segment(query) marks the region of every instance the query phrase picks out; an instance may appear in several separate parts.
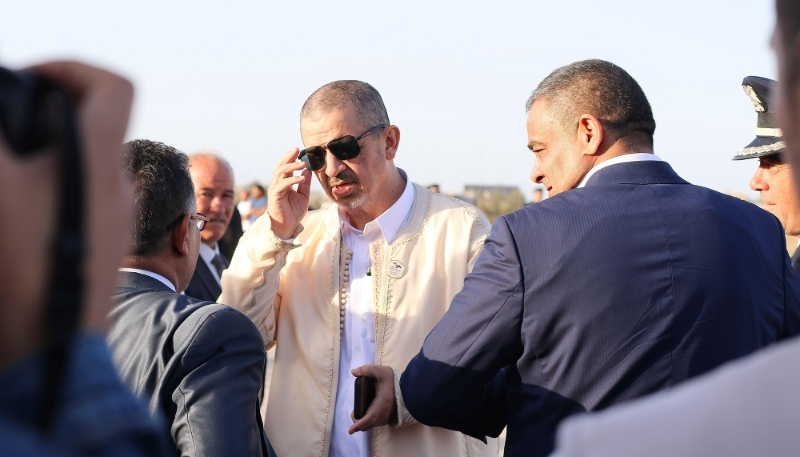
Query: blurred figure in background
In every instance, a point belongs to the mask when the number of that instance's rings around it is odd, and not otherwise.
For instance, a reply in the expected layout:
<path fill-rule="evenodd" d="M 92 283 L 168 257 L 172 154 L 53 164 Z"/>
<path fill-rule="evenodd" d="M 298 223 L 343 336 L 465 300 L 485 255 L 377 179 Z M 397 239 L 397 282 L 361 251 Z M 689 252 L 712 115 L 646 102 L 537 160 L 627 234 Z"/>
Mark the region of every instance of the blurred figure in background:
<path fill-rule="evenodd" d="M 209 221 L 201 233 L 201 242 L 198 261 L 191 280 L 185 291 L 185 295 L 205 301 L 216 302 L 221 293 L 220 280 L 223 270 L 228 267 L 229 261 L 221 254 L 219 242 L 225 234 L 234 212 L 234 177 L 232 168 L 227 161 L 214 154 L 204 152 L 194 154 L 189 157 L 189 170 L 194 188 L 197 212 L 208 217 Z"/>
<path fill-rule="evenodd" d="M 535 187 L 532 193 L 532 198 L 531 203 L 538 203 L 542 201 L 543 200 L 543 196 L 544 190 L 540 187 Z"/>
<path fill-rule="evenodd" d="M 242 227 L 243 231 L 247 230 L 251 224 L 250 217 L 250 211 L 251 207 L 250 198 L 250 192 L 246 189 L 242 189 L 239 193 L 239 200 L 237 204 L 237 209 L 240 215 L 242 223 Z"/>
<path fill-rule="evenodd" d="M 433 193 L 440 193 L 440 188 L 438 184 L 433 184 L 429 186 L 428 185 L 428 190 L 432 192 Z"/>
<path fill-rule="evenodd" d="M 248 219 L 251 226 L 261 215 L 263 215 L 267 210 L 267 205 L 268 203 L 265 188 L 259 184 L 254 184 L 250 190 L 250 198 L 248 199 L 249 205 Z"/>

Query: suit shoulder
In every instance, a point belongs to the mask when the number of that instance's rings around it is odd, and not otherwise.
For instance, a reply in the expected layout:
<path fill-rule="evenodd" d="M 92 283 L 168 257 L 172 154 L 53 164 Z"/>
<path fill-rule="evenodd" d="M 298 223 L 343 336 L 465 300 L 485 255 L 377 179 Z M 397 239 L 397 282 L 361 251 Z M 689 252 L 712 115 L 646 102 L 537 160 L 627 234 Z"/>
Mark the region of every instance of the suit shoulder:
<path fill-rule="evenodd" d="M 263 341 L 256 327 L 249 318 L 237 310 L 226 305 L 202 301 L 187 297 L 188 301 L 192 302 L 197 308 L 182 326 L 187 326 L 185 337 L 189 337 L 201 333 L 207 337 L 212 337 L 219 340 L 238 339 L 248 340 L 256 343 L 258 347 L 263 348 Z"/>
<path fill-rule="evenodd" d="M 781 228 L 780 221 L 772 214 L 751 202 L 707 188 L 693 185 L 693 187 L 707 194 L 709 199 L 715 202 L 715 207 L 723 211 L 728 210 L 733 210 L 741 213 L 740 218 L 744 217 L 761 224 L 776 225 Z"/>

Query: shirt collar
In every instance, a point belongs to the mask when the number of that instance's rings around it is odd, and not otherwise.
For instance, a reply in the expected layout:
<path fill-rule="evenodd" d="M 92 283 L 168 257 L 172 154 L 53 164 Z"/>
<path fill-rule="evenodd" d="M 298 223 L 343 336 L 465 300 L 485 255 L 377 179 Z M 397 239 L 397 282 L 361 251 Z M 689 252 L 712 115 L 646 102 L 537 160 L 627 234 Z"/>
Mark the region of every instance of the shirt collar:
<path fill-rule="evenodd" d="M 388 209 L 376 219 L 366 224 L 363 231 L 358 230 L 350 224 L 345 211 L 340 206 L 339 211 L 339 217 L 343 230 L 350 230 L 358 234 L 369 232 L 373 230 L 376 224 L 387 243 L 391 241 L 406 221 L 411 209 L 414 199 L 415 191 L 412 182 L 406 178 L 406 186 L 400 198 Z"/>
<path fill-rule="evenodd" d="M 201 242 L 200 245 L 199 255 L 206 263 L 210 263 L 215 256 L 219 255 L 218 243 L 215 243 L 213 248 L 205 243 Z"/>
<path fill-rule="evenodd" d="M 159 281 L 169 288 L 174 292 L 176 292 L 176 286 L 171 283 L 168 279 L 161 275 L 157 273 L 151 271 L 139 269 L 131 268 L 119 268 L 119 271 L 124 272 L 128 272 L 141 274 L 150 277 Z"/>
<path fill-rule="evenodd" d="M 602 169 L 609 166 L 622 163 L 646 161 L 664 161 L 656 155 L 649 153 L 632 153 L 630 154 L 626 154 L 607 160 L 594 166 L 583 178 L 576 188 L 580 188 L 584 187 L 593 174 Z"/>

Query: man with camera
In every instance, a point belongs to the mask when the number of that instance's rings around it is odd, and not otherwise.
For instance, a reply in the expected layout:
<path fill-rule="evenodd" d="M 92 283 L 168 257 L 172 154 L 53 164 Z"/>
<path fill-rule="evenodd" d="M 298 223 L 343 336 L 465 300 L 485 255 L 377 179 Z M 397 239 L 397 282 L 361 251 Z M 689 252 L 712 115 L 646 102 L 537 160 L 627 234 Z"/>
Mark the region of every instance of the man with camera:
<path fill-rule="evenodd" d="M 194 299 L 181 294 L 193 275 L 201 244 L 201 233 L 209 218 L 196 212 L 196 203 L 186 155 L 164 144 L 145 140 L 126 142 L 125 176 L 134 183 L 136 210 L 132 227 L 133 236 L 113 299 L 112 324 L 109 341 L 122 377 L 135 392 L 149 401 L 151 413 L 163 415 L 168 423 L 179 455 L 219 456 L 266 456 L 270 454 L 259 415 L 260 395 L 264 380 L 265 355 L 261 338 L 253 323 L 239 312 L 226 306 Z"/>
<path fill-rule="evenodd" d="M 308 98 L 301 111 L 300 130 L 306 150 L 293 149 L 278 161 L 269 190 L 268 211 L 245 232 L 223 277 L 220 301 L 243 311 L 257 324 L 267 346 L 277 345 L 265 425 L 278 454 L 289 456 L 497 456 L 496 440 L 486 444 L 457 432 L 423 426 L 408 415 L 396 385 L 398 371 L 403 369 L 444 312 L 481 251 L 490 224 L 477 209 L 413 183 L 394 163 L 400 140 L 400 130 L 390 123 L 382 98 L 371 85 L 358 81 L 337 81 L 321 87 Z M 375 397 L 365 415 L 354 422 L 355 375 L 377 380 Z M 312 172 L 335 204 L 324 210 L 307 212 Z"/>
<path fill-rule="evenodd" d="M 127 126 L 133 93 L 131 84 L 119 76 L 76 62 L 56 62 L 34 67 L 24 74 L 0 70 L 0 213 L 5 216 L 0 244 L 0 445 L 3 455 L 18 456 L 81 455 L 104 456 L 133 455 L 168 455 L 168 437 L 147 412 L 145 406 L 120 382 L 104 339 L 116 272 L 126 248 L 131 204 L 129 183 L 121 179 L 122 142 Z M 79 190 L 64 199 L 65 188 Z M 41 78 L 62 88 L 55 90 Z"/>

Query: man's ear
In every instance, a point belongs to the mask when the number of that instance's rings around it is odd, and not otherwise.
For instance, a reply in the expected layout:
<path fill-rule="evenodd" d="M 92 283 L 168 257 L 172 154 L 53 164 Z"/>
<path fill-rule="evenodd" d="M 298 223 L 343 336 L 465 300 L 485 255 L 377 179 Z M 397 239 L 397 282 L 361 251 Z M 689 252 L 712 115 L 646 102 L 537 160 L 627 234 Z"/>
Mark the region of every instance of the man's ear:
<path fill-rule="evenodd" d="M 189 256 L 188 235 L 190 218 L 190 214 L 186 213 L 184 216 L 172 230 L 172 244 L 176 251 L 180 253 L 181 256 L 185 257 Z"/>
<path fill-rule="evenodd" d="M 580 116 L 577 129 L 578 141 L 580 147 L 583 155 L 595 155 L 600 148 L 606 133 L 599 119 L 593 115 L 589 114 L 585 114 Z"/>
<path fill-rule="evenodd" d="M 386 160 L 393 160 L 396 155 L 397 150 L 399 146 L 400 136 L 400 132 L 398 128 L 393 125 L 389 125 L 385 130 L 385 152 Z"/>

